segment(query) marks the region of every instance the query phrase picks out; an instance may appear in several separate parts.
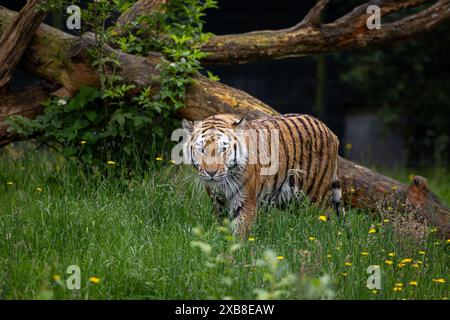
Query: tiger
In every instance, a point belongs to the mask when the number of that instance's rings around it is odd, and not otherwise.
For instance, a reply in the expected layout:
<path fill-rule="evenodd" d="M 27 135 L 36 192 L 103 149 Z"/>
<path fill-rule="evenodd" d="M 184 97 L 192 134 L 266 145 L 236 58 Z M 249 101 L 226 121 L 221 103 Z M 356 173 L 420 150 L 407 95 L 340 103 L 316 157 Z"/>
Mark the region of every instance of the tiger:
<path fill-rule="evenodd" d="M 342 193 L 338 175 L 338 157 L 339 141 L 336 135 L 323 123 L 313 116 L 302 114 L 288 114 L 248 120 L 244 116 L 236 114 L 217 114 L 198 122 L 182 120 L 182 126 L 188 135 L 183 151 L 186 161 L 194 166 L 198 172 L 198 176 L 205 186 L 207 193 L 212 200 L 215 212 L 218 217 L 228 216 L 232 223 L 232 233 L 242 238 L 249 233 L 257 215 L 258 208 L 263 205 L 284 207 L 292 201 L 301 201 L 308 197 L 312 202 L 321 203 L 327 199 L 331 190 L 331 201 L 335 212 L 339 216 Z"/>

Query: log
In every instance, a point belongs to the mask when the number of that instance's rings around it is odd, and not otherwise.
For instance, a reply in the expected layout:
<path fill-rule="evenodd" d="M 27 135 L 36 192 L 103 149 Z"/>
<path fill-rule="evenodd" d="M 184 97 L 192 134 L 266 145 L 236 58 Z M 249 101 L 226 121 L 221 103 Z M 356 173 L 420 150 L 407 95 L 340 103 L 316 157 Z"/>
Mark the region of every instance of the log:
<path fill-rule="evenodd" d="M 46 16 L 46 13 L 38 9 L 41 0 L 29 0 L 27 3 L 17 15 L 6 31 L 2 35 L 0 39 L 0 94 L 6 92 L 12 77 L 12 73 L 28 46 L 35 32 Z"/>
<path fill-rule="evenodd" d="M 21 140 L 24 138 L 15 133 L 8 131 L 8 127 L 4 122 L 9 116 L 20 115 L 30 118 L 34 118 L 42 113 L 42 102 L 50 98 L 50 94 L 54 87 L 47 84 L 40 84 L 20 90 L 20 92 L 13 92 L 0 96 L 0 147 L 4 146 L 12 142 Z"/>
<path fill-rule="evenodd" d="M 417 217 L 429 224 L 437 227 L 442 234 L 448 237 L 449 233 L 449 221 L 450 209 L 428 189 L 422 178 L 418 177 L 411 186 L 407 186 L 373 171 L 344 159 L 339 158 L 339 173 L 343 186 L 345 204 L 350 207 L 385 211 L 392 205 L 405 209 L 396 211 L 399 215 L 413 213 Z M 21 66 L 26 70 L 47 80 L 64 86 L 66 93 L 74 92 L 83 85 L 99 85 L 98 76 L 91 67 L 85 50 L 94 44 L 95 38 L 92 34 L 87 34 L 82 37 L 74 37 L 47 26 L 43 26 L 38 29 L 34 40 L 24 56 Z M 274 109 L 246 93 L 202 76 L 197 75 L 195 84 L 188 88 L 185 101 L 185 108 L 179 110 L 177 116 L 193 120 L 198 120 L 216 113 L 235 112 L 246 114 L 250 119 L 279 114 Z M 124 78 L 124 82 L 135 84 L 138 89 L 150 85 L 157 87 L 158 83 L 158 70 L 156 66 L 160 63 L 162 58 L 160 54 L 154 53 L 145 58 L 126 54 L 106 46 L 104 50 L 109 53 L 113 52 L 120 60 L 124 67 L 119 70 L 119 75 Z M 1 22 L 12 18 L 15 14 L 5 8 L 0 8 Z M 0 34 L 4 31 L 0 21 Z"/>

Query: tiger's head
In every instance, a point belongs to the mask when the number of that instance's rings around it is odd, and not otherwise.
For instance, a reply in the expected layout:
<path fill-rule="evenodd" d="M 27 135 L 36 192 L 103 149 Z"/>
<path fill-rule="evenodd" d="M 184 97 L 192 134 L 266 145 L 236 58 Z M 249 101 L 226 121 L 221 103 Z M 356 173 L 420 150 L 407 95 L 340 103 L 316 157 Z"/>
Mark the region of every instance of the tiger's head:
<path fill-rule="evenodd" d="M 222 114 L 209 117 L 202 121 L 194 123 L 183 119 L 182 123 L 183 127 L 189 135 L 189 139 L 185 145 L 184 152 L 187 161 L 193 165 L 198 171 L 200 179 L 206 182 L 222 182 L 227 180 L 227 176 L 233 173 L 241 164 L 245 163 L 246 153 L 245 144 L 242 133 L 245 126 L 246 122 L 243 116 L 228 114 Z"/>

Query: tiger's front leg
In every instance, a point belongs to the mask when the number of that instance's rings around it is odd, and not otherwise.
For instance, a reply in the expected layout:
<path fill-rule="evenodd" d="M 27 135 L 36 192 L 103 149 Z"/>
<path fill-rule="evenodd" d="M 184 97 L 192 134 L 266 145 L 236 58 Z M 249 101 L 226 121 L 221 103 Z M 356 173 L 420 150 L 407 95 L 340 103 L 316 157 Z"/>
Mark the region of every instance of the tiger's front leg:
<path fill-rule="evenodd" d="M 213 203 L 214 211 L 216 218 L 220 221 L 225 218 L 227 217 L 227 208 L 225 201 L 222 196 L 219 195 L 213 191 L 210 187 L 206 186 L 206 190 L 208 195 Z"/>
<path fill-rule="evenodd" d="M 232 221 L 232 230 L 234 235 L 238 237 L 242 240 L 244 240 L 250 231 L 257 214 L 256 196 L 247 195 L 238 200 L 241 200 L 236 203 L 231 214 L 234 218 Z"/>

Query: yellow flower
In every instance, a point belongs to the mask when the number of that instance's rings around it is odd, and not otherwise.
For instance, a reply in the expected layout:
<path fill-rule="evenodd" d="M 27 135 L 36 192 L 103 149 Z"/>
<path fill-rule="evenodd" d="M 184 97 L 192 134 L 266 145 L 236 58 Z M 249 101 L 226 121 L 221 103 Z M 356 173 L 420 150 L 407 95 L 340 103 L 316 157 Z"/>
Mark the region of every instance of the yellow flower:
<path fill-rule="evenodd" d="M 341 273 L 341 275 L 345 277 L 349 274 L 347 272 L 345 272 Z"/>
<path fill-rule="evenodd" d="M 400 287 L 394 287 L 393 290 L 393 291 L 397 292 L 395 291 L 400 291 L 403 289 Z"/>
<path fill-rule="evenodd" d="M 403 287 L 403 283 L 395 283 L 395 287 Z"/>
<path fill-rule="evenodd" d="M 116 31 L 111 31 L 110 35 L 111 34 L 113 36 L 117 36 L 120 34 Z"/>
<path fill-rule="evenodd" d="M 418 284 L 418 282 L 416 281 L 411 281 L 410 280 L 409 285 L 413 286 L 417 286 Z"/>
<path fill-rule="evenodd" d="M 409 176 L 409 180 L 413 181 L 411 180 L 413 180 L 415 175 L 414 174 L 410 174 Z"/>
<path fill-rule="evenodd" d="M 284 259 L 284 256 L 280 255 L 276 257 L 278 258 L 277 259 L 281 261 L 282 260 Z"/>
<path fill-rule="evenodd" d="M 437 278 L 439 279 L 432 279 L 433 282 L 438 283 L 445 283 L 446 281 L 446 280 L 442 278 Z"/>
<path fill-rule="evenodd" d="M 324 222 L 327 221 L 327 217 L 325 215 L 321 215 L 320 217 L 319 215 L 319 220 L 324 221 Z"/>
<path fill-rule="evenodd" d="M 345 266 L 349 266 L 348 267 L 352 266 L 352 263 L 350 262 L 345 262 Z"/>
<path fill-rule="evenodd" d="M 9 181 L 5 184 L 9 185 L 13 185 L 13 182 Z"/>
<path fill-rule="evenodd" d="M 332 257 L 331 253 L 330 255 L 329 253 L 326 257 L 331 259 Z"/>
<path fill-rule="evenodd" d="M 101 280 L 100 279 L 100 278 L 93 276 L 89 278 L 89 282 L 93 284 L 99 284 Z"/>
<path fill-rule="evenodd" d="M 412 264 L 412 267 L 417 268 L 419 268 L 420 267 L 418 263 L 414 263 L 416 264 Z"/>
<path fill-rule="evenodd" d="M 419 251 L 419 255 L 420 254 L 424 256 L 425 255 L 425 251 Z"/>
<path fill-rule="evenodd" d="M 37 187 L 36 190 L 38 192 L 42 192 L 42 189 L 39 187 Z"/>
<path fill-rule="evenodd" d="M 315 239 L 315 237 L 311 236 L 308 238 L 310 241 L 314 241 Z"/>
<path fill-rule="evenodd" d="M 389 211 L 392 211 L 393 209 L 394 208 L 390 206 L 386 209 Z"/>
<path fill-rule="evenodd" d="M 371 291 L 373 294 L 377 294 L 378 292 L 378 291 L 374 289 Z"/>
<path fill-rule="evenodd" d="M 394 191 L 398 189 L 398 186 L 395 185 L 390 188 Z"/>
<path fill-rule="evenodd" d="M 450 239 L 447 239 L 446 242 L 448 245 L 450 243 Z"/>
<path fill-rule="evenodd" d="M 83 140 L 79 142 L 81 143 L 79 144 L 83 145 L 87 143 L 87 141 Z"/>
<path fill-rule="evenodd" d="M 430 232 L 434 233 L 437 232 L 437 228 L 435 227 L 433 228 L 432 229 L 431 227 Z"/>
<path fill-rule="evenodd" d="M 110 160 L 106 162 L 108 163 L 106 164 L 111 165 L 115 165 L 115 162 L 111 160 Z"/>
<path fill-rule="evenodd" d="M 369 254 L 368 252 L 361 252 L 361 255 L 366 256 L 370 255 Z"/>
<path fill-rule="evenodd" d="M 393 257 L 395 256 L 395 252 L 392 252 L 388 253 L 388 256 Z"/>
<path fill-rule="evenodd" d="M 384 219 L 383 222 L 385 223 L 387 223 L 391 220 L 387 219 Z"/>
<path fill-rule="evenodd" d="M 250 237 L 249 236 L 248 241 L 255 241 L 255 238 L 254 237 Z"/>
<path fill-rule="evenodd" d="M 350 193 L 355 193 L 355 190 L 352 186 L 350 190 L 352 192 Z"/>
<path fill-rule="evenodd" d="M 52 277 L 53 281 L 56 282 L 60 281 L 61 278 L 60 275 L 56 274 L 55 273 Z"/>
<path fill-rule="evenodd" d="M 412 262 L 412 258 L 404 258 L 403 260 L 402 258 L 402 263 L 408 263 Z"/>
<path fill-rule="evenodd" d="M 171 164 L 175 164 L 176 163 L 175 160 L 171 160 L 169 161 Z"/>
<path fill-rule="evenodd" d="M 384 263 L 385 263 L 389 266 L 394 263 L 393 261 L 389 260 L 385 260 Z"/>
<path fill-rule="evenodd" d="M 154 159 L 157 161 L 161 161 L 164 159 L 160 156 L 159 156 Z"/>
<path fill-rule="evenodd" d="M 372 234 L 376 233 L 376 229 L 374 228 L 370 228 L 368 233 L 371 234 Z"/>
<path fill-rule="evenodd" d="M 404 263 L 400 263 L 396 266 L 400 267 L 398 268 L 402 268 L 406 265 Z"/>
<path fill-rule="evenodd" d="M 346 151 L 347 150 L 351 150 L 352 148 L 352 144 L 350 143 L 346 143 L 345 146 Z"/>

